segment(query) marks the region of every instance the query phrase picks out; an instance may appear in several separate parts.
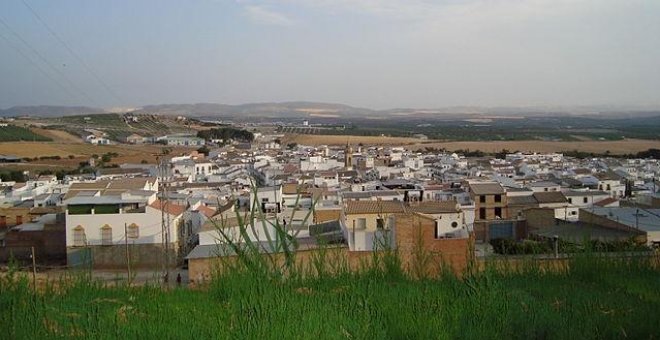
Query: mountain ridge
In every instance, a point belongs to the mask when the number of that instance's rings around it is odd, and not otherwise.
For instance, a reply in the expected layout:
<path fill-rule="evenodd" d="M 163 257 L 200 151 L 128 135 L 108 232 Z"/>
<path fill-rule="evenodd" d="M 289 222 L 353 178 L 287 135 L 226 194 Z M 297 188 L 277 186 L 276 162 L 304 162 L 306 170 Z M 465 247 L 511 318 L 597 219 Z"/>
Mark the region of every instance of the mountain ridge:
<path fill-rule="evenodd" d="M 146 105 L 135 109 L 121 110 L 107 110 L 99 108 L 80 106 L 63 106 L 49 105 L 27 106 L 16 106 L 5 109 L 0 109 L 0 117 L 17 117 L 22 116 L 45 117 L 55 117 L 116 112 L 115 113 L 149 114 L 200 117 L 208 117 L 301 118 L 311 116 L 353 118 L 376 116 L 381 117 L 386 116 L 393 117 L 420 116 L 451 117 L 493 115 L 514 117 L 537 116 L 581 116 L 599 118 L 645 117 L 660 115 L 660 109 L 643 107 L 581 106 L 572 107 L 550 106 L 524 107 L 496 107 L 456 106 L 440 108 L 396 108 L 379 110 L 334 103 L 303 101 L 289 101 L 285 102 L 260 102 L 239 104 L 235 105 L 218 103 L 206 103 L 160 104 Z"/>

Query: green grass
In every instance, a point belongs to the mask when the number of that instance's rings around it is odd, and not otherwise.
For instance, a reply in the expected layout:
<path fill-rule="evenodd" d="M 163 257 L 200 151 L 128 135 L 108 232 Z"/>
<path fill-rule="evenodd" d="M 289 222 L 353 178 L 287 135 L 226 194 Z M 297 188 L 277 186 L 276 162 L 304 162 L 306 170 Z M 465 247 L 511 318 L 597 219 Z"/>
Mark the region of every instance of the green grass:
<path fill-rule="evenodd" d="M 625 261 L 584 256 L 572 259 L 570 272 L 543 273 L 532 262 L 519 271 L 495 271 L 491 265 L 484 271 L 460 279 L 448 274 L 436 279 L 413 280 L 396 270 L 386 271 L 370 268 L 355 273 L 343 272 L 334 275 L 296 276 L 283 280 L 267 275 L 235 269 L 214 279 L 207 290 L 176 289 L 165 291 L 157 287 L 106 287 L 79 277 L 66 287 L 34 295 L 26 279 L 5 279 L 0 282 L 0 327 L 7 338 L 27 339 L 78 336 L 90 338 L 156 338 L 325 339 L 535 339 L 656 338 L 660 336 L 660 271 L 643 260 Z"/>
<path fill-rule="evenodd" d="M 10 125 L 6 127 L 0 127 L 0 142 L 23 141 L 53 141 L 49 138 L 35 133 L 26 128 Z"/>

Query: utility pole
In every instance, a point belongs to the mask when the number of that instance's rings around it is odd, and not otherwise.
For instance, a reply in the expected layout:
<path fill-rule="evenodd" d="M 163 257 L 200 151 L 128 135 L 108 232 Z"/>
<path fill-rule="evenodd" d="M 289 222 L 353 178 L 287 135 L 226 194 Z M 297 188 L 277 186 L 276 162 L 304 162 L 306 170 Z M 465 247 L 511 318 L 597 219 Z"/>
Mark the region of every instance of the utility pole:
<path fill-rule="evenodd" d="M 31 248 L 32 270 L 33 268 L 33 286 L 36 293 L 37 284 L 36 277 L 36 262 L 35 249 L 33 245 Z"/>
<path fill-rule="evenodd" d="M 169 243 L 170 237 L 169 233 L 170 229 L 170 215 L 165 211 L 168 207 L 169 200 L 167 186 L 167 181 L 166 179 L 168 175 L 166 165 L 165 158 L 160 158 L 159 163 L 160 177 L 161 181 L 160 186 L 160 193 L 161 227 L 161 233 L 163 252 L 163 265 L 162 269 L 164 281 L 167 285 L 169 278 L 169 262 Z"/>
<path fill-rule="evenodd" d="M 127 223 L 124 223 L 125 241 L 126 262 L 127 266 L 127 281 L 130 287 L 131 278 L 130 259 L 130 255 L 128 242 Z"/>

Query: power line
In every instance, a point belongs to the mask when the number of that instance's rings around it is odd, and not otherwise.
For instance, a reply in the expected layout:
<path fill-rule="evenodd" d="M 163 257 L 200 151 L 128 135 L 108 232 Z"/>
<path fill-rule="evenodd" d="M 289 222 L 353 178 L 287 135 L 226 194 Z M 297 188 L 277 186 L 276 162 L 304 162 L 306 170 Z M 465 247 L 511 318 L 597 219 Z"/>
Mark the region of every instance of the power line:
<path fill-rule="evenodd" d="M 81 89 L 65 74 L 57 68 L 51 63 L 37 50 L 16 31 L 11 28 L 7 23 L 7 22 L 0 17 L 0 22 L 8 31 L 28 48 L 34 55 L 45 64 L 52 70 L 66 80 L 72 88 L 78 92 L 82 97 L 90 103 L 96 105 L 96 103 L 86 92 Z M 72 93 L 67 90 L 67 92 Z"/>
<path fill-rule="evenodd" d="M 46 29 L 78 62 L 93 76 L 112 97 L 120 103 L 124 103 L 121 99 L 93 69 L 64 41 L 38 14 L 33 7 L 28 4 L 26 0 L 21 0 L 22 2 L 35 17 Z"/>
<path fill-rule="evenodd" d="M 0 34 L 0 38 L 6 41 L 8 45 L 14 49 L 17 52 L 25 59 L 45 77 L 52 81 L 52 82 L 56 84 L 65 92 L 72 97 L 76 96 L 66 87 L 60 82 L 54 78 L 39 65 L 26 55 L 21 49 L 16 46 L 6 37 L 2 34 Z"/>

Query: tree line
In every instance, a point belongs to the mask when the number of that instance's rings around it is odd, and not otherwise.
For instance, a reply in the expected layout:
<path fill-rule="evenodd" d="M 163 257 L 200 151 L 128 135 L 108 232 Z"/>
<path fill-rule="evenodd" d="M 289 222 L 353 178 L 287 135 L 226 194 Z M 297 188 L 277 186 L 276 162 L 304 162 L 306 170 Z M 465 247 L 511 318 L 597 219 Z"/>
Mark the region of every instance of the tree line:
<path fill-rule="evenodd" d="M 228 142 L 230 140 L 235 140 L 243 142 L 252 142 L 254 139 L 254 134 L 250 131 L 228 127 L 223 127 L 221 128 L 214 128 L 207 130 L 200 131 L 197 133 L 197 137 L 202 138 L 206 140 L 217 139 L 223 139 L 223 144 Z"/>

